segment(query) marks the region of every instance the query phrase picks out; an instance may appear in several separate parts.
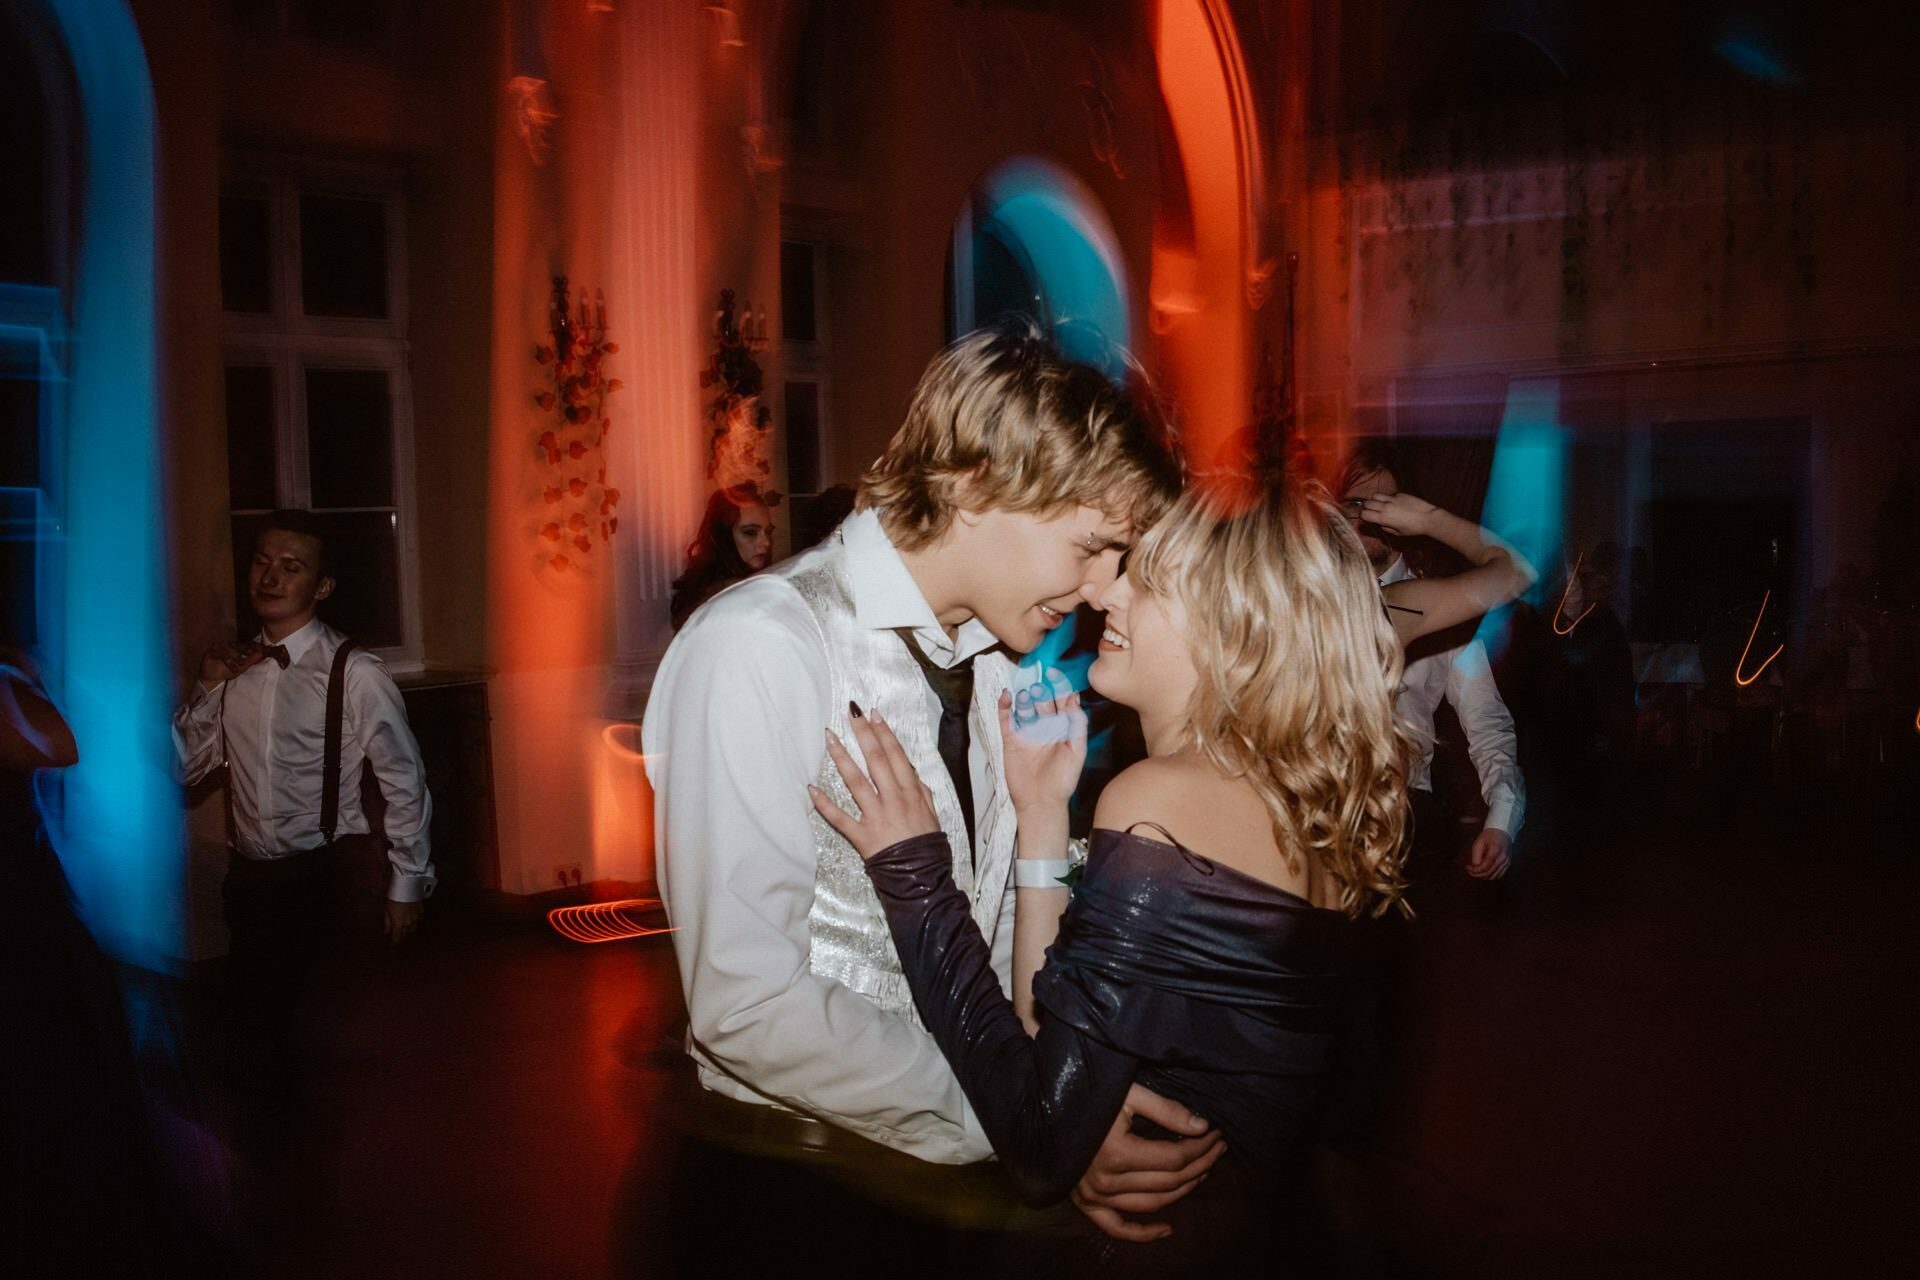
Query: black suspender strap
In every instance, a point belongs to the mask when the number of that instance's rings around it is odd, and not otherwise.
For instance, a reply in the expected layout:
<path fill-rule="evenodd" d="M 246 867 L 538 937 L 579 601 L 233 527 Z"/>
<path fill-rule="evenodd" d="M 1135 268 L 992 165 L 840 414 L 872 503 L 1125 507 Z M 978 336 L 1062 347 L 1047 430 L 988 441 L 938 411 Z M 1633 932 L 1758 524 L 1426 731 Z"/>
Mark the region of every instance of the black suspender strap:
<path fill-rule="evenodd" d="M 343 639 L 334 657 L 328 681 L 323 763 L 323 785 L 319 826 L 324 844 L 332 845 L 338 818 L 344 713 L 345 671 L 350 654 L 359 646 L 353 639 Z M 221 755 L 228 775 L 223 790 L 228 846 L 231 851 L 239 849 L 233 802 L 234 771 L 228 747 L 225 720 L 228 681 L 222 681 L 220 723 Z"/>
<path fill-rule="evenodd" d="M 230 678 L 220 683 L 220 718 L 221 762 L 226 774 L 222 790 L 224 804 L 227 846 L 230 852 L 239 850 L 233 796 L 235 776 L 229 751 L 225 724 L 227 688 L 231 682 Z"/>
<path fill-rule="evenodd" d="M 344 711 L 345 671 L 349 657 L 357 646 L 353 639 L 343 639 L 334 657 L 328 683 L 323 768 L 323 786 L 319 826 L 323 841 L 327 846 L 333 843 L 338 816 Z"/>

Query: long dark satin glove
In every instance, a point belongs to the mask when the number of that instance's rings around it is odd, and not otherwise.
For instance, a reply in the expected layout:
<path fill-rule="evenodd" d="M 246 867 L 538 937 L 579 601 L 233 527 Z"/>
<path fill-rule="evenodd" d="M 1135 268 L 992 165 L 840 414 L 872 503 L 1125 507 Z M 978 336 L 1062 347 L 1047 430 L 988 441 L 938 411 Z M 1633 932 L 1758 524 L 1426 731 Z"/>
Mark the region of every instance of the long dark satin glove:
<path fill-rule="evenodd" d="M 1057 1020 L 1042 1019 L 1039 1036 L 1029 1039 L 991 966 L 989 950 L 969 912 L 969 903 L 951 880 L 952 852 L 946 835 L 937 832 L 890 845 L 864 863 L 887 914 L 891 932 L 919 1011 L 956 1075 L 1023 1202 L 1038 1208 L 1064 1199 L 1088 1167 L 1118 1114 L 1137 1070 L 1136 1060 Z"/>

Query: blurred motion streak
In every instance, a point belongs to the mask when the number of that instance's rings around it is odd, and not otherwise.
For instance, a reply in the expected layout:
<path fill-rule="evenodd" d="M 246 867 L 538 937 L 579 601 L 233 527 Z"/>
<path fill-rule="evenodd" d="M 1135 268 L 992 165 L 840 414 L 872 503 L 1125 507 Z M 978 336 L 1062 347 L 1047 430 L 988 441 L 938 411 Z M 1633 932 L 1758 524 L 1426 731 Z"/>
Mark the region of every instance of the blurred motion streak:
<path fill-rule="evenodd" d="M 647 925 L 638 918 L 641 912 L 660 912 L 662 904 L 659 898 L 642 898 L 555 908 L 548 912 L 549 922 L 556 931 L 573 941 L 592 944 L 647 937 L 673 932 L 672 928 Z"/>
<path fill-rule="evenodd" d="M 1578 576 L 1584 557 L 1583 551 L 1577 557 L 1573 568 L 1569 575 L 1553 617 L 1553 629 L 1556 635 L 1565 636 L 1571 635 L 1580 622 L 1593 611 L 1596 605 L 1590 602 L 1582 612 L 1562 627 L 1562 622 L 1567 597 Z"/>
<path fill-rule="evenodd" d="M 1770 589 L 1764 594 L 1762 604 L 1754 619 L 1750 633 L 1734 672 L 1735 683 L 1740 687 L 1751 686 L 1766 669 L 1784 650 L 1784 644 L 1778 645 L 1772 653 L 1749 675 L 1742 675 L 1752 644 L 1757 635 L 1759 625 L 1764 616 L 1771 594 Z"/>
<path fill-rule="evenodd" d="M 156 970 L 172 969 L 184 957 L 184 826 L 167 727 L 174 689 L 155 358 L 155 113 L 146 56 L 133 16 L 123 0 L 53 0 L 51 5 L 78 87 L 85 143 L 78 188 L 85 193 L 72 310 L 74 332 L 64 456 L 85 467 L 86 482 L 65 484 L 64 616 L 49 621 L 41 636 L 68 720 L 81 747 L 81 762 L 63 779 L 62 820 L 49 824 L 83 912 L 101 945 L 125 960 Z"/>
<path fill-rule="evenodd" d="M 1205 466 L 1246 426 L 1246 388 L 1251 385 L 1248 309 L 1264 302 L 1269 265 L 1256 261 L 1264 188 L 1260 139 L 1239 40 L 1226 5 L 1219 0 L 1162 0 L 1156 16 L 1154 42 L 1160 88 L 1175 141 L 1191 214 L 1190 227 L 1163 217 L 1155 228 L 1150 294 L 1153 331 L 1163 336 L 1174 397 L 1182 404 L 1190 460 Z"/>

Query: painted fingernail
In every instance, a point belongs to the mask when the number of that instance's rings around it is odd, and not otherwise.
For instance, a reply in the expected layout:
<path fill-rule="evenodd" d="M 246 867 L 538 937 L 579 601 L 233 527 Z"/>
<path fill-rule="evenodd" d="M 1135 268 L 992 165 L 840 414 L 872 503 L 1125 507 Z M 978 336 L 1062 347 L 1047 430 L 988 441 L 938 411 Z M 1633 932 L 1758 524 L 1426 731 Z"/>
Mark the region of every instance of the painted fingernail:
<path fill-rule="evenodd" d="M 856 702 L 850 699 L 848 705 L 850 713 L 853 718 L 864 718 L 864 714 L 862 710 Z"/>

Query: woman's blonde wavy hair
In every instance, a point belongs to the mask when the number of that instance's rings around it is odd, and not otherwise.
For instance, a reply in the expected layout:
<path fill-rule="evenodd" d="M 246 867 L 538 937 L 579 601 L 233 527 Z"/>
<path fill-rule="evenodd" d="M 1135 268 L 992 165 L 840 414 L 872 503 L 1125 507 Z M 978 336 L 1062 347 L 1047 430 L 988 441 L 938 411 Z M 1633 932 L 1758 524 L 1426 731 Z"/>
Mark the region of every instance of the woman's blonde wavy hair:
<path fill-rule="evenodd" d="M 1034 325 L 1010 322 L 964 336 L 931 361 L 914 392 L 904 420 L 884 452 L 861 478 L 857 508 L 880 508 L 890 540 L 901 550 L 920 550 L 942 537 L 960 507 L 1047 514 L 1077 505 L 1090 506 L 1143 531 L 1155 521 L 1180 488 L 1181 468 L 1168 426 L 1152 411 L 1148 394 L 1129 395 L 1092 367 L 1064 359 Z"/>
<path fill-rule="evenodd" d="M 1406 909 L 1402 871 L 1411 740 L 1393 709 L 1403 663 L 1401 648 L 1384 614 L 1379 587 L 1356 535 L 1316 482 L 1212 475 L 1197 482 L 1141 541 L 1126 569 L 1137 588 L 1185 606 L 1187 640 L 1199 678 L 1185 713 L 1188 736 L 1215 767 L 1254 786 L 1267 806 L 1276 842 L 1297 874 L 1304 856 L 1334 880 L 1338 908 L 1351 917 Z"/>

